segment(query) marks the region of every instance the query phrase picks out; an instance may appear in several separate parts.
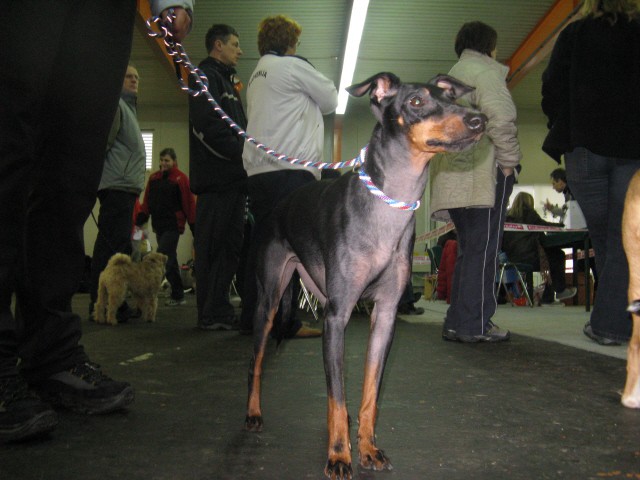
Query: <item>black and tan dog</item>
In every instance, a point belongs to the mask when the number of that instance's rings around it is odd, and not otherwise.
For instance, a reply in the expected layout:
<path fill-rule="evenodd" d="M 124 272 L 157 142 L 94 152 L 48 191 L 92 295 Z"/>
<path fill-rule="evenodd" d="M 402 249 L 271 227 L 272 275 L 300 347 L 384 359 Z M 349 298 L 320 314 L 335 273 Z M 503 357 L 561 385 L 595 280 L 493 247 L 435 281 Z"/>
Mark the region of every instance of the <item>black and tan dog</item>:
<path fill-rule="evenodd" d="M 303 281 L 323 303 L 324 321 L 323 350 L 328 392 L 328 459 L 324 474 L 333 479 L 352 479 L 351 452 L 343 375 L 344 332 L 355 304 L 362 298 L 375 302 L 371 317 L 371 326 L 364 376 L 363 396 L 359 414 L 358 445 L 361 467 L 377 470 L 392 469 L 389 459 L 376 447 L 374 429 L 377 411 L 377 399 L 386 359 L 393 337 L 397 306 L 410 276 L 415 219 L 412 211 L 393 208 L 372 193 L 359 173 L 349 173 L 329 182 L 316 182 L 297 190 L 278 205 L 258 249 L 257 279 L 259 300 L 254 319 L 254 353 L 249 374 L 249 391 L 246 430 L 260 431 L 263 425 L 260 401 L 260 382 L 266 344 L 276 311 L 294 269 L 298 270 Z M 347 89 L 351 95 L 359 97 L 369 92 L 372 110 L 378 121 L 371 138 L 363 167 L 374 185 L 391 199 L 409 204 L 422 197 L 426 185 L 428 161 L 438 152 L 463 150 L 478 141 L 484 130 L 487 119 L 484 115 L 455 103 L 456 98 L 473 89 L 447 76 L 439 75 L 426 84 L 404 84 L 393 74 L 381 73 Z"/>

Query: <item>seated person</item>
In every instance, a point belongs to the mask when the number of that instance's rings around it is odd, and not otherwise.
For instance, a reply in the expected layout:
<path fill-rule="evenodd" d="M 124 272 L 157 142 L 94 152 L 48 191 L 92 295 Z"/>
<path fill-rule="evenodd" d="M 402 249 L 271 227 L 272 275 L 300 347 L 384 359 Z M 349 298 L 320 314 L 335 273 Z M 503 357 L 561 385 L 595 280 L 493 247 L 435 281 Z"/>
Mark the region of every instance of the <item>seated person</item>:
<path fill-rule="evenodd" d="M 544 204 L 544 210 L 550 212 L 553 217 L 558 217 L 560 222 L 564 222 L 564 218 L 566 214 L 568 206 L 567 207 L 567 202 L 574 199 L 572 194 L 567 184 L 567 179 L 565 170 L 562 168 L 557 168 L 551 172 L 550 176 L 553 189 L 557 192 L 563 194 L 565 202 L 562 206 L 554 205 L 547 198 Z"/>
<path fill-rule="evenodd" d="M 521 232 L 511 231 L 505 231 L 502 244 L 503 250 L 511 262 L 530 264 L 535 271 L 539 271 L 541 266 L 539 237 L 544 233 L 525 231 Z M 564 300 L 573 297 L 578 290 L 574 287 L 566 288 L 565 277 L 565 255 L 562 249 L 557 247 L 543 248 L 548 261 L 551 284 L 546 284 L 542 299 L 542 304 L 554 304 L 554 292 L 557 300 Z M 506 222 L 536 225 L 563 226 L 561 224 L 544 221 L 535 210 L 533 197 L 525 192 L 520 192 L 515 198 L 512 206 L 507 212 Z"/>

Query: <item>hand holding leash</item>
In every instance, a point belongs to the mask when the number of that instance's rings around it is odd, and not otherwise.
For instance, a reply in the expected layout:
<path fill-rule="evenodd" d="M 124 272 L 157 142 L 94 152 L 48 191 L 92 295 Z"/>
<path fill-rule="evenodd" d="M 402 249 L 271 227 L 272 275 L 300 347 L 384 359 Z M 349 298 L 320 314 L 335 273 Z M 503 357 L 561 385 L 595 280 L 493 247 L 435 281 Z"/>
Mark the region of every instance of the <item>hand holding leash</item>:
<path fill-rule="evenodd" d="M 174 7 L 162 11 L 161 18 L 163 24 L 168 30 L 176 41 L 181 42 L 189 32 L 191 28 L 191 17 L 185 9 L 181 7 Z"/>

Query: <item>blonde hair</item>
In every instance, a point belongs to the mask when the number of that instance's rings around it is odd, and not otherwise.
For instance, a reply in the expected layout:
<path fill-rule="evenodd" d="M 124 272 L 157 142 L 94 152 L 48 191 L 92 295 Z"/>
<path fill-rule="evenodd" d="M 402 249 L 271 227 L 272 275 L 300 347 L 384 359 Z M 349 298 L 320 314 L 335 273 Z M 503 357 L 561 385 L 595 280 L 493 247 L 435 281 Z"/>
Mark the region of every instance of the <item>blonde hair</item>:
<path fill-rule="evenodd" d="M 530 210 L 534 210 L 534 201 L 533 196 L 528 193 L 524 192 L 520 192 L 515 198 L 511 207 L 508 211 L 506 215 L 515 219 L 521 220 L 525 217 L 525 212 Z"/>
<path fill-rule="evenodd" d="M 295 47 L 301 34 L 302 30 L 301 26 L 294 20 L 283 15 L 267 17 L 261 21 L 258 27 L 258 47 L 260 55 L 264 55 L 271 51 L 283 56 L 289 47 Z"/>
<path fill-rule="evenodd" d="M 585 0 L 580 11 L 583 16 L 591 16 L 596 17 L 607 16 L 611 24 L 615 23 L 620 15 L 624 16 L 629 21 L 637 16 L 639 7 L 638 0 Z"/>

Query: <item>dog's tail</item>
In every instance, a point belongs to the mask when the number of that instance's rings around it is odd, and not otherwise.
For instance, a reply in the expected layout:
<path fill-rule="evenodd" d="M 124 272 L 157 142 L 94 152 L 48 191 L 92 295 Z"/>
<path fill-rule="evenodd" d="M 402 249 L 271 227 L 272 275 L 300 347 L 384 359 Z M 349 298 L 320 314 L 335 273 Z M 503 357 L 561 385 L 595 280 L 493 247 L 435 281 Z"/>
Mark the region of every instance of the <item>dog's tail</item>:
<path fill-rule="evenodd" d="M 109 260 L 107 264 L 107 266 L 119 265 L 127 265 L 132 263 L 131 257 L 128 255 L 121 253 L 115 253 Z"/>

